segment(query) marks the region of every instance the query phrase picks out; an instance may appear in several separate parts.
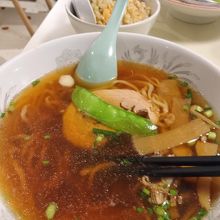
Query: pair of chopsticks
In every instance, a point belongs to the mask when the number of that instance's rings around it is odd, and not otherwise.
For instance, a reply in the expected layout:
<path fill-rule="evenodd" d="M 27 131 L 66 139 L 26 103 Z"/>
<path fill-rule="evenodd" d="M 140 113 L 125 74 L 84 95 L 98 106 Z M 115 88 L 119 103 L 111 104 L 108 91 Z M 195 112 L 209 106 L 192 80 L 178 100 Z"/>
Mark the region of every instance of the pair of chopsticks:
<path fill-rule="evenodd" d="M 128 174 L 141 176 L 145 175 L 153 177 L 203 177 L 220 176 L 220 156 L 203 156 L 181 157 L 158 157 L 136 156 L 119 156 L 116 160 L 112 159 L 119 164 L 119 170 L 122 172 L 127 172 Z M 126 161 L 126 163 L 121 163 L 121 161 Z"/>

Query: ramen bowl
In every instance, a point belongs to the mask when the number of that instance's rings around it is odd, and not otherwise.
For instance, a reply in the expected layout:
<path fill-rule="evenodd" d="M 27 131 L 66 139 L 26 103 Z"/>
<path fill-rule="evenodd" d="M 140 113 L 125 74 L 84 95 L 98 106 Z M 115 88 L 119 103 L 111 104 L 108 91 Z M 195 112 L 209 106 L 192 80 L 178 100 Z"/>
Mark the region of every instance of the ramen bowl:
<path fill-rule="evenodd" d="M 220 79 L 220 70 L 214 65 L 204 58 L 186 49 L 171 42 L 153 37 L 129 33 L 119 33 L 118 37 L 117 52 L 118 60 L 131 61 L 144 64 L 147 64 L 166 71 L 172 76 L 175 75 L 190 84 L 195 90 L 199 90 L 213 108 L 218 115 L 220 115 L 220 104 L 218 95 L 220 91 L 219 89 Z M 46 43 L 35 49 L 25 53 L 21 54 L 15 58 L 4 64 L 0 68 L 0 111 L 2 117 L 10 105 L 13 98 L 25 88 L 29 85 L 36 85 L 38 79 L 52 71 L 78 62 L 83 54 L 91 44 L 97 37 L 98 33 L 83 34 L 65 37 Z M 13 213 L 8 205 L 8 197 L 5 197 L 2 189 L 0 208 L 0 219 L 11 220 L 16 219 L 17 215 Z M 219 209 L 220 204 L 217 200 L 214 206 L 207 218 L 212 220 L 219 219 L 220 215 Z M 69 193 L 68 189 L 65 193 Z M 8 178 L 6 173 L 5 178 Z M 0 126 L 2 125 L 0 120 Z"/>
<path fill-rule="evenodd" d="M 119 31 L 124 32 L 129 32 L 147 34 L 153 26 L 159 14 L 160 10 L 160 4 L 159 0 L 150 0 L 152 1 L 148 1 L 152 11 L 150 17 L 144 19 L 135 23 L 125 25 L 121 25 Z M 103 30 L 105 26 L 103 25 L 94 24 L 84 21 L 80 19 L 74 14 L 72 5 L 71 0 L 68 0 L 65 7 L 66 9 L 67 14 L 72 25 L 74 29 L 77 33 L 94 32 L 100 32 Z"/>

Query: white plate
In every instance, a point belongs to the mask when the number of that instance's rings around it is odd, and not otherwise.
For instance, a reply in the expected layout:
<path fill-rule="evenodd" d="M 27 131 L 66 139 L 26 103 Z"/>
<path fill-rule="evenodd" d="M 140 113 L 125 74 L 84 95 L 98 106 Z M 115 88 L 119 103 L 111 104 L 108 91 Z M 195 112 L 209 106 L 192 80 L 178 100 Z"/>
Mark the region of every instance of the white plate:
<path fill-rule="evenodd" d="M 178 0 L 164 0 L 164 1 L 170 12 L 174 17 L 185 22 L 197 24 L 205 24 L 213 22 L 217 20 L 220 16 L 220 7 L 212 7 L 201 5 L 195 5 L 182 2 Z"/>

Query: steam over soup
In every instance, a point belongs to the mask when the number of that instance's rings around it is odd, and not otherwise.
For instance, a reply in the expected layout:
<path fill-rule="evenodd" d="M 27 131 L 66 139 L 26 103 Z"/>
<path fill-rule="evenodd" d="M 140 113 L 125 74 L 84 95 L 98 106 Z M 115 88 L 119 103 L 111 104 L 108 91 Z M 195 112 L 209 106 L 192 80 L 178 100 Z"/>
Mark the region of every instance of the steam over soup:
<path fill-rule="evenodd" d="M 219 138 L 218 133 L 219 126 L 212 109 L 205 100 L 186 83 L 164 72 L 145 65 L 123 62 L 119 62 L 119 78 L 105 88 L 88 89 L 83 88 L 74 83 L 74 67 L 68 67 L 55 71 L 43 78 L 33 82 L 31 86 L 21 93 L 10 105 L 6 113 L 1 113 L 0 130 L 1 149 L 0 160 L 0 180 L 1 188 L 10 206 L 22 219 L 94 220 L 113 219 L 139 220 L 200 219 L 206 215 L 217 195 L 216 190 L 219 186 L 220 178 L 166 178 L 156 179 L 145 176 L 141 177 L 134 176 L 123 173 L 114 172 L 115 162 L 104 160 L 101 154 L 110 156 L 146 154 L 151 155 L 183 156 L 202 155 L 217 155 Z M 122 159 L 120 163 L 125 166 L 130 166 L 130 162 Z M 213 191 L 215 186 L 215 198 Z"/>

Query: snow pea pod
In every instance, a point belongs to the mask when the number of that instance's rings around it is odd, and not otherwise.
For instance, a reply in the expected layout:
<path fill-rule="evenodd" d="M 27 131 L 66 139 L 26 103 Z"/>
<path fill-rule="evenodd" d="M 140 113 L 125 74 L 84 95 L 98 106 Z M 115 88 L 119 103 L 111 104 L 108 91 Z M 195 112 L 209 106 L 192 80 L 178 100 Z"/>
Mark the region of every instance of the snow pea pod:
<path fill-rule="evenodd" d="M 72 100 L 76 107 L 81 111 L 105 125 L 115 130 L 125 132 L 134 135 L 140 135 L 144 136 L 153 135 L 157 133 L 157 128 L 151 121 L 147 119 L 137 115 L 132 112 L 127 111 L 109 104 L 98 97 L 91 92 L 82 87 L 76 86 L 72 94 Z"/>

